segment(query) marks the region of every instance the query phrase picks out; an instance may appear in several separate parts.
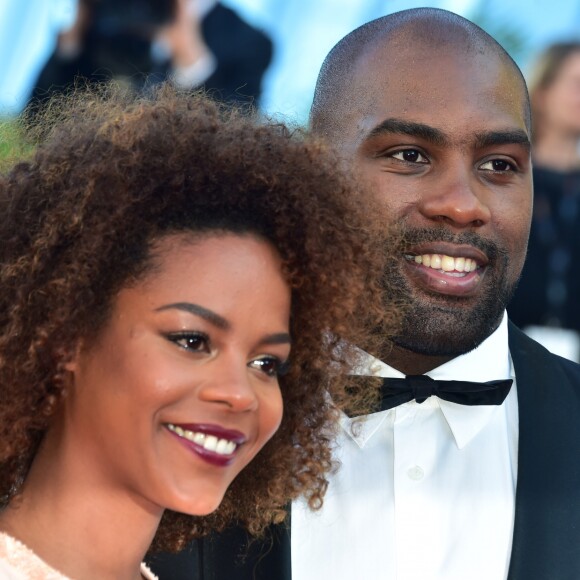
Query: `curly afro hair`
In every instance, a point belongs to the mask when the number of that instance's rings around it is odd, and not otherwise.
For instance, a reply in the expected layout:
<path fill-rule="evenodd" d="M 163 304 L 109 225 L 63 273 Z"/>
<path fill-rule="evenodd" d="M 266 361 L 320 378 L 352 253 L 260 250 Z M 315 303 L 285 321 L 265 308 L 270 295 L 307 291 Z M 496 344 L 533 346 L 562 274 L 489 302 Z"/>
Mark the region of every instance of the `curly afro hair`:
<path fill-rule="evenodd" d="M 0 387 L 0 507 L 7 505 L 18 493 L 56 409 L 67 402 L 61 396 L 67 358 L 79 343 L 94 340 L 106 322 L 118 291 L 146 276 L 153 266 L 152 248 L 165 236 L 177 233 L 209 234 L 218 232 L 251 233 L 269 241 L 280 253 L 292 292 L 291 314 L 292 364 L 289 373 L 280 378 L 285 410 L 280 430 L 230 486 L 220 507 L 212 515 L 201 517 L 165 511 L 152 547 L 156 550 L 179 550 L 191 539 L 238 522 L 255 535 L 285 516 L 284 506 L 302 494 L 314 509 L 320 506 L 332 464 L 331 443 L 337 408 L 364 411 L 378 391 L 360 383 L 350 383 L 345 370 L 356 358 L 354 344 L 375 353 L 374 337 L 395 331 L 395 307 L 385 305 L 383 238 L 378 225 L 380 210 L 339 168 L 339 162 L 323 144 L 279 123 L 262 121 L 246 113 L 223 109 L 202 95 L 181 95 L 165 87 L 146 98 L 135 98 L 108 90 L 61 98 L 47 106 L 45 118 L 36 120 L 37 147 L 31 159 L 18 163 L 0 179 Z"/>

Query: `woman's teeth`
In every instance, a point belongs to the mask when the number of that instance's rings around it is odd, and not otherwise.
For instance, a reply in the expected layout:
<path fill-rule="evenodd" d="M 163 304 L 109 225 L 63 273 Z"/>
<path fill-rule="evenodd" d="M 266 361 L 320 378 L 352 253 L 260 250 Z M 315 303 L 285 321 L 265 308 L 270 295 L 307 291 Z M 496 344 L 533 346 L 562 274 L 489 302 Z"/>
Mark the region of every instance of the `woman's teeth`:
<path fill-rule="evenodd" d="M 461 257 L 454 258 L 450 256 L 437 254 L 425 254 L 423 255 L 409 256 L 409 259 L 413 260 L 417 263 L 430 268 L 447 272 L 452 272 L 467 273 L 475 271 L 477 267 L 476 263 L 473 259 Z"/>
<path fill-rule="evenodd" d="M 178 435 L 200 446 L 209 451 L 222 455 L 230 455 L 237 449 L 237 444 L 232 441 L 225 439 L 221 439 L 214 436 L 203 433 L 186 430 L 172 424 L 167 424 L 168 429 Z"/>

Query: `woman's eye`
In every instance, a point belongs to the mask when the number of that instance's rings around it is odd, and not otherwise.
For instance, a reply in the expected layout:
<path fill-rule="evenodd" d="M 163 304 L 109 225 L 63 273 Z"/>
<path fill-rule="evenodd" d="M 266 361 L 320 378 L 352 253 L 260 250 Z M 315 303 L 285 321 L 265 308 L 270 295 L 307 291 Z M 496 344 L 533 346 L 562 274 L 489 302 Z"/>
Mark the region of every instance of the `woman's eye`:
<path fill-rule="evenodd" d="M 420 151 L 412 149 L 404 149 L 391 154 L 391 157 L 409 163 L 428 163 L 428 160 Z"/>
<path fill-rule="evenodd" d="M 252 368 L 259 370 L 270 377 L 279 376 L 283 375 L 288 369 L 288 362 L 282 362 L 278 357 L 265 356 L 251 361 L 248 365 Z"/>
<path fill-rule="evenodd" d="M 183 349 L 194 352 L 210 352 L 209 343 L 209 337 L 202 333 L 174 333 L 169 335 L 168 334 L 168 339 Z"/>
<path fill-rule="evenodd" d="M 514 167 L 513 164 L 506 160 L 500 159 L 494 159 L 483 163 L 479 168 L 486 171 L 494 171 L 499 172 L 514 171 Z"/>

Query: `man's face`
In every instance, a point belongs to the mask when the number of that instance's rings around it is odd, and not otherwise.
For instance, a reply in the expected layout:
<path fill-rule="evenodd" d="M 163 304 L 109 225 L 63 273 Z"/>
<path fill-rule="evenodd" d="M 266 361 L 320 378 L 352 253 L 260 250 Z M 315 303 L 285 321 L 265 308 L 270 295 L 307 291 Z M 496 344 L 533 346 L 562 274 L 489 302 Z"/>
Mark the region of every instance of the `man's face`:
<path fill-rule="evenodd" d="M 354 161 L 356 171 L 386 206 L 388 218 L 402 228 L 404 241 L 397 250 L 397 260 L 388 275 L 394 284 L 397 299 L 412 300 L 404 325 L 395 343 L 407 356 L 398 366 L 406 372 L 423 372 L 475 347 L 497 327 L 524 263 L 532 209 L 532 186 L 528 128 L 525 123 L 524 98 L 521 85 L 508 68 L 492 55 L 470 54 L 450 48 L 436 54 L 424 47 L 416 46 L 400 49 L 376 48 L 360 60 L 354 82 L 361 95 L 357 110 L 347 112 L 340 146 Z"/>

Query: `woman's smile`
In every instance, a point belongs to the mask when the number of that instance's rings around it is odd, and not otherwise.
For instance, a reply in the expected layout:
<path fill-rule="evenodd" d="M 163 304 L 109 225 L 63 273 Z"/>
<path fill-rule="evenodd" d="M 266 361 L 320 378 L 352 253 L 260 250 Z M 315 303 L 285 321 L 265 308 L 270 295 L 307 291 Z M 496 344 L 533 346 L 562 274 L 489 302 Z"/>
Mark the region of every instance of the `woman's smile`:
<path fill-rule="evenodd" d="M 193 424 L 178 424 L 169 423 L 165 426 L 177 439 L 183 445 L 205 461 L 217 466 L 226 466 L 232 463 L 238 450 L 247 440 L 246 436 L 241 432 L 223 428 L 217 425 Z"/>

